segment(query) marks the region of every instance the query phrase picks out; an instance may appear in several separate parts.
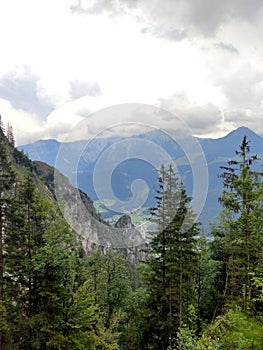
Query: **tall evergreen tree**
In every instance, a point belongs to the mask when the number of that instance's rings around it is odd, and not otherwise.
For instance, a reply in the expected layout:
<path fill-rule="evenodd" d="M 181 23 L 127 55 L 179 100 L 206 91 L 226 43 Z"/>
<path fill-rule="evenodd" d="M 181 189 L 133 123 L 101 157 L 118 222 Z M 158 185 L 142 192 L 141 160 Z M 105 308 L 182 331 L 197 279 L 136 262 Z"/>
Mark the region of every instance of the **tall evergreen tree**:
<path fill-rule="evenodd" d="M 8 225 L 5 242 L 5 283 L 7 287 L 7 295 L 8 299 L 7 310 L 11 341 L 9 346 L 13 349 L 79 349 L 79 338 L 81 338 L 84 344 L 96 342 L 96 325 L 99 321 L 95 314 L 92 299 L 87 296 L 86 303 L 86 310 L 84 316 L 84 300 L 81 301 L 82 308 L 77 313 L 76 304 L 81 302 L 77 298 L 82 295 L 81 289 L 84 282 L 84 277 L 79 256 L 80 248 L 75 235 L 69 228 L 55 205 L 42 197 L 36 189 L 32 175 L 28 173 L 24 181 L 20 184 L 13 216 Z"/>
<path fill-rule="evenodd" d="M 250 147 L 248 139 L 245 135 L 238 151 L 236 151 L 237 158 L 228 162 L 228 166 L 221 167 L 224 171 L 222 175 L 224 188 L 223 195 L 218 199 L 224 208 L 221 214 L 219 224 L 214 230 L 215 242 L 213 243 L 214 253 L 223 264 L 224 287 L 223 296 L 229 301 L 235 301 L 245 309 L 250 309 L 252 300 L 256 295 L 256 290 L 253 286 L 252 279 L 256 269 L 262 264 L 263 252 L 263 223 L 261 173 L 253 169 L 254 164 L 259 158 L 255 155 L 250 155 Z"/>
<path fill-rule="evenodd" d="M 174 172 L 171 165 L 167 170 L 162 166 L 160 170 L 159 187 L 157 190 L 157 206 L 151 210 L 153 218 L 153 221 L 156 225 L 156 231 L 151 233 L 150 248 L 150 257 L 146 262 L 147 267 L 145 277 L 148 295 L 147 308 L 148 327 L 144 341 L 149 344 L 145 348 L 158 349 L 166 349 L 171 346 L 175 338 L 178 329 L 187 319 L 188 309 L 190 305 L 194 303 L 194 293 L 197 261 L 197 257 L 195 236 L 199 233 L 198 224 L 194 223 L 193 216 L 189 207 L 190 198 L 187 194 L 182 184 Z"/>

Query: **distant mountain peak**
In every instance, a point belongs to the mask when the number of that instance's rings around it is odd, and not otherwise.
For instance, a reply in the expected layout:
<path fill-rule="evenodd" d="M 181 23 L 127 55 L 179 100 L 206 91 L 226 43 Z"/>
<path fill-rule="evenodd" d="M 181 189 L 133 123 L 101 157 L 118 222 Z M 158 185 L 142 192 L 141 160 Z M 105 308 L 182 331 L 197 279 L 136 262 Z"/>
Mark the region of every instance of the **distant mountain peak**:
<path fill-rule="evenodd" d="M 231 136 L 236 136 L 241 137 L 246 136 L 250 137 L 251 136 L 255 137 L 256 135 L 257 137 L 260 135 L 258 135 L 253 131 L 247 127 L 243 126 L 240 127 L 232 131 L 228 134 L 227 133 L 226 137 Z"/>

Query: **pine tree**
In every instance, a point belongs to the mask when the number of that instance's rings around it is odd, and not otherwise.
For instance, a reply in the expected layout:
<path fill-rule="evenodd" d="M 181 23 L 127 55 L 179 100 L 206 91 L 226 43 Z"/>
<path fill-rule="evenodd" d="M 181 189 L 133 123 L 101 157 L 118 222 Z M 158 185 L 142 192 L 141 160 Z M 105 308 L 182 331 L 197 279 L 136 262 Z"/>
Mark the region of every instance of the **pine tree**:
<path fill-rule="evenodd" d="M 147 302 L 148 316 L 147 342 L 150 344 L 152 349 L 165 349 L 173 343 L 178 329 L 187 319 L 188 309 L 194 301 L 194 289 L 196 273 L 197 259 L 195 236 L 199 233 L 198 225 L 194 223 L 193 216 L 189 207 L 190 197 L 188 197 L 182 184 L 170 166 L 167 170 L 162 166 L 160 170 L 159 185 L 156 198 L 157 200 L 157 206 L 151 210 L 154 222 L 157 226 L 157 230 L 151 234 L 150 247 L 150 257 L 146 262 L 147 269 L 146 270 L 145 281 L 149 297 Z"/>
<path fill-rule="evenodd" d="M 255 155 L 250 155 L 250 148 L 248 139 L 245 135 L 238 151 L 236 151 L 237 158 L 228 162 L 228 166 L 221 167 L 224 171 L 222 175 L 224 187 L 223 195 L 218 199 L 224 208 L 220 217 L 220 222 L 218 226 L 214 231 L 215 240 L 214 245 L 214 250 L 221 260 L 223 262 L 224 288 L 223 294 L 228 301 L 234 301 L 245 309 L 249 309 L 252 305 L 252 300 L 256 295 L 256 290 L 253 286 L 252 279 L 255 270 L 261 265 L 263 256 L 263 246 L 262 191 L 261 181 L 262 173 L 253 170 L 253 165 L 259 158 Z M 221 245 L 222 255 L 218 250 Z"/>

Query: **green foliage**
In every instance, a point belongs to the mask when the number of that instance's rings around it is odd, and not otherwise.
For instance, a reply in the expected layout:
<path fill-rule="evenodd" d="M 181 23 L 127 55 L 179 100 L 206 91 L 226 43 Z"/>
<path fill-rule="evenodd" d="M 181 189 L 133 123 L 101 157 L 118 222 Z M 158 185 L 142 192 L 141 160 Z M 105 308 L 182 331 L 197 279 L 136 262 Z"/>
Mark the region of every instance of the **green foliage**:
<path fill-rule="evenodd" d="M 4 300 L 0 300 L 0 325 L 1 333 L 2 331 L 5 335 L 9 330 L 8 321 L 8 317 L 6 308 L 3 301 Z"/>
<path fill-rule="evenodd" d="M 217 340 L 211 338 L 210 336 L 204 335 L 199 339 L 196 336 L 193 331 L 186 327 L 181 327 L 178 332 L 177 335 L 177 344 L 175 348 L 173 349 L 180 350 L 217 350 L 222 349 L 220 346 L 220 342 Z"/>
<path fill-rule="evenodd" d="M 178 350 L 234 350 L 247 350 L 251 349 L 258 350 L 262 349 L 263 339 L 263 325 L 253 318 L 240 311 L 240 309 L 230 310 L 224 315 L 217 318 L 199 338 L 187 327 L 180 328 L 178 335 L 178 343 L 175 349 Z"/>
<path fill-rule="evenodd" d="M 151 256 L 146 261 L 146 267 L 144 277 L 147 293 L 145 323 L 146 327 L 144 337 L 144 339 L 152 349 L 163 349 L 172 344 L 173 340 L 176 336 L 177 329 L 185 322 L 189 322 L 188 315 L 188 309 L 189 305 L 193 304 L 195 296 L 194 291 L 196 286 L 197 258 L 196 242 L 195 237 L 199 232 L 198 225 L 194 223 L 193 216 L 191 209 L 187 206 L 190 200 L 185 191 L 185 190 L 170 166 L 167 170 L 162 166 L 160 170 L 159 187 L 156 194 L 157 204 L 156 208 L 152 208 L 153 221 L 156 225 L 157 230 L 152 233 L 149 252 Z"/>
<path fill-rule="evenodd" d="M 213 245 L 215 258 L 222 261 L 222 278 L 224 282 L 223 294 L 227 302 L 234 302 L 241 306 L 245 309 L 249 309 L 253 307 L 252 299 L 257 295 L 257 290 L 253 287 L 252 276 L 255 270 L 262 261 L 263 231 L 262 192 L 261 173 L 254 171 L 252 167 L 257 158 L 256 156 L 249 156 L 250 149 L 248 139 L 244 137 L 239 151 L 236 152 L 240 159 L 239 161 L 228 161 L 229 167 L 222 167 L 225 171 L 222 175 L 225 189 L 220 199 L 224 208 L 219 219 L 219 225 L 212 231 L 215 237 L 215 241 Z"/>
<path fill-rule="evenodd" d="M 0 321 L 2 326 L 1 343 L 7 349 L 95 349 L 117 349 L 116 334 L 113 330 L 114 319 L 111 326 L 105 329 L 102 318 L 94 301 L 93 295 L 85 284 L 86 273 L 79 253 L 81 247 L 75 233 L 71 231 L 68 225 L 62 217 L 55 203 L 43 198 L 36 189 L 33 178 L 28 172 L 23 182 L 18 185 L 10 209 L 11 216 L 5 216 L 5 234 L 3 254 L 4 268 L 3 278 L 4 282 L 3 296 L 6 304 L 1 304 L 1 314 Z"/>
<path fill-rule="evenodd" d="M 124 304 L 125 298 L 129 295 L 130 289 L 130 283 L 128 279 L 128 270 L 125 259 L 120 253 L 116 253 L 109 251 L 104 254 L 98 251 L 96 251 L 91 253 L 89 257 L 87 257 L 86 265 L 87 281 L 90 287 L 90 291 L 95 294 L 95 300 L 98 304 L 103 314 L 103 316 L 106 327 L 110 326 L 113 316 L 119 312 Z"/>
<path fill-rule="evenodd" d="M 235 349 L 239 350 L 248 349 L 262 349 L 263 339 L 263 335 L 262 331 L 263 325 L 254 318 L 250 317 L 243 312 L 237 308 L 237 309 L 228 311 L 227 314 L 220 317 L 209 328 L 208 333 L 215 339 L 220 339 L 221 347 L 223 349 Z"/>
<path fill-rule="evenodd" d="M 196 286 L 197 302 L 197 315 L 198 313 L 197 323 L 198 333 L 200 333 L 203 328 L 207 324 L 212 321 L 217 311 L 220 311 L 220 305 L 223 303 L 220 288 L 219 290 L 220 282 L 220 277 L 222 262 L 212 259 L 211 254 L 211 248 L 210 250 L 211 243 L 207 242 L 206 238 L 202 237 L 197 240 L 197 248 L 200 253 L 198 256 L 197 287 Z"/>

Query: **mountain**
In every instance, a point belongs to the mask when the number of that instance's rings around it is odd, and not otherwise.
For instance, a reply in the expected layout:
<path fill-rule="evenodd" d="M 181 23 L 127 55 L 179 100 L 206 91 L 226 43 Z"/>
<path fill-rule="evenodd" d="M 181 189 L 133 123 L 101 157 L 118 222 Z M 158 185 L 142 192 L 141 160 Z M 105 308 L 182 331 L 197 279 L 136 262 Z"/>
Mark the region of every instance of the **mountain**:
<path fill-rule="evenodd" d="M 261 160 L 263 157 L 263 138 L 248 128 L 244 127 L 240 127 L 222 138 L 214 139 L 199 139 L 207 161 L 209 176 L 209 186 L 207 198 L 204 210 L 201 216 L 201 220 L 205 223 L 206 230 L 209 226 L 209 223 L 217 216 L 221 209 L 221 207 L 218 201 L 218 197 L 222 194 L 223 187 L 222 180 L 219 176 L 222 172 L 219 166 L 226 166 L 228 160 L 236 158 L 235 151 L 238 149 L 245 134 L 247 136 L 250 142 L 251 150 L 251 154 L 257 154 Z M 256 167 L 257 170 L 261 170 L 262 161 L 257 163 Z"/>
<path fill-rule="evenodd" d="M 256 153 L 261 154 L 263 153 L 262 142 L 263 138 L 255 133 L 255 132 L 246 127 L 241 127 L 231 132 L 227 135 L 223 137 L 216 139 L 199 139 L 201 145 L 206 156 L 208 162 L 212 161 L 220 157 L 233 157 L 235 151 L 238 147 L 242 141 L 244 135 L 246 135 L 251 142 L 251 149 L 252 153 Z"/>
<path fill-rule="evenodd" d="M 93 200 L 97 209 L 101 211 L 103 218 L 111 220 L 115 213 L 120 214 L 128 208 L 128 203 L 134 204 L 143 203 L 139 215 L 147 215 L 147 209 L 155 204 L 155 189 L 158 176 L 156 165 L 169 162 L 172 158 L 176 163 L 178 172 L 190 196 L 193 196 L 194 189 L 201 186 L 206 169 L 198 169 L 198 167 L 206 167 L 208 171 L 208 191 L 206 200 L 199 220 L 204 223 L 205 231 L 209 231 L 209 222 L 215 218 L 221 209 L 217 199 L 222 192 L 222 180 L 218 177 L 221 172 L 220 166 L 226 165 L 227 160 L 235 158 L 235 152 L 242 141 L 243 135 L 247 136 L 251 143 L 251 154 L 257 154 L 263 158 L 263 138 L 251 130 L 245 127 L 241 127 L 218 139 L 204 139 L 175 134 L 173 137 L 159 130 L 148 133 L 127 138 L 117 137 L 79 141 L 67 143 L 61 143 L 55 140 L 42 140 L 32 144 L 22 146 L 18 148 L 24 151 L 33 160 L 40 160 L 58 168 L 70 181 L 74 186 L 79 188 Z M 142 189 L 137 191 L 137 198 L 133 197 L 132 186 L 138 179 L 142 180 L 147 184 L 149 192 L 147 196 L 145 185 L 140 184 Z M 102 205 L 98 200 L 105 200 Z M 113 193 L 109 193 L 110 186 Z M 198 175 L 194 174 L 196 168 Z"/>
<path fill-rule="evenodd" d="M 59 208 L 67 222 L 82 242 L 84 251 L 88 252 L 98 247 L 102 250 L 112 249 L 124 251 L 129 257 L 131 261 L 135 262 L 139 259 L 140 253 L 138 247 L 145 244 L 145 240 L 141 233 L 135 229 L 131 224 L 129 227 L 118 226 L 118 228 L 111 227 L 97 212 L 91 199 L 82 191 L 74 187 L 70 184 L 68 179 L 53 167 L 43 162 L 30 160 L 24 153 L 11 145 L 0 128 L 0 141 L 4 148 L 9 162 L 16 175 L 18 183 L 22 181 L 25 175 L 29 172 L 33 175 L 34 183 L 39 193 Z M 53 146 L 57 144 L 53 139 L 51 143 Z"/>
<path fill-rule="evenodd" d="M 136 262 L 143 253 L 139 252 L 139 247 L 144 245 L 145 239 L 140 232 L 131 226 L 127 227 L 119 226 L 116 228 L 111 227 L 108 223 L 104 221 L 96 211 L 90 198 L 82 191 L 70 185 L 68 179 L 58 171 L 45 163 L 37 161 L 35 163 L 37 173 L 49 188 L 59 205 L 64 217 L 76 233 L 80 235 L 85 252 L 88 252 L 97 247 L 104 251 L 111 249 L 124 251 L 129 257 L 132 262 Z"/>

